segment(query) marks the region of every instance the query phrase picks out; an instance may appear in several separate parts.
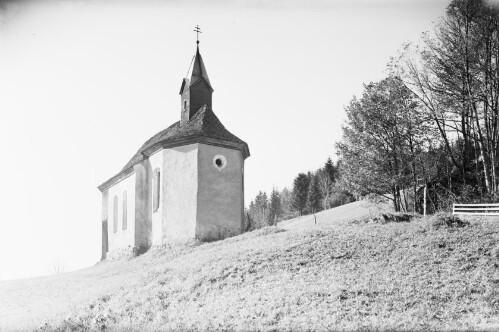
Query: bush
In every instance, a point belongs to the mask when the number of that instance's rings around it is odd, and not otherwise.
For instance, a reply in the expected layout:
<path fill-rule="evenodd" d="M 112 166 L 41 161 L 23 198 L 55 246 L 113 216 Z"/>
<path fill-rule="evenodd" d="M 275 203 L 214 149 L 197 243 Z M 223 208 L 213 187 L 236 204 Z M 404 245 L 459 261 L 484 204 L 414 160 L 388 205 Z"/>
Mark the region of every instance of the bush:
<path fill-rule="evenodd" d="M 376 215 L 367 217 L 366 218 L 355 221 L 354 223 L 369 223 L 386 224 L 392 222 L 410 222 L 415 216 L 414 214 L 406 213 L 381 213 Z"/>
<path fill-rule="evenodd" d="M 469 225 L 469 222 L 465 220 L 460 219 L 458 216 L 453 215 L 449 213 L 438 213 L 434 215 L 430 219 L 433 229 L 437 230 L 441 228 L 459 228 L 464 227 Z"/>

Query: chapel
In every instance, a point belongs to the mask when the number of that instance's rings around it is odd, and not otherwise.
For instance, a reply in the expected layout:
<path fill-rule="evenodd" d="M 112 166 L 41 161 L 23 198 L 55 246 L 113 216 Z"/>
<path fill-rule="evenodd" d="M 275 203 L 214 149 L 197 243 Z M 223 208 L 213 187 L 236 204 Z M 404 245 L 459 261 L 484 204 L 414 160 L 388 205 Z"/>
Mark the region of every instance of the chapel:
<path fill-rule="evenodd" d="M 106 258 L 109 254 L 132 248 L 142 252 L 154 245 L 172 242 L 193 240 L 209 241 L 221 239 L 242 233 L 244 225 L 244 161 L 250 155 L 247 143 L 230 133 L 223 125 L 212 110 L 212 97 L 213 89 L 199 49 L 198 40 L 196 50 L 187 75 L 182 81 L 180 89 L 180 120 L 148 139 L 119 172 L 98 187 L 102 194 L 102 259 Z"/>

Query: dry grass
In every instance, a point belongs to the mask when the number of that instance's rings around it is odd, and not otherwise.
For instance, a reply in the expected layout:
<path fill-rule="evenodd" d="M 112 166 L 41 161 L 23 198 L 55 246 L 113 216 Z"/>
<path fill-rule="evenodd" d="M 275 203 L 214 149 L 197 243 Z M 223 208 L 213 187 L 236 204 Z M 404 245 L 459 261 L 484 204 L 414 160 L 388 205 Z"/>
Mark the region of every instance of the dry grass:
<path fill-rule="evenodd" d="M 454 222 L 446 222 L 447 216 L 392 223 L 355 223 L 341 212 L 335 222 L 327 222 L 335 211 L 318 215 L 318 226 L 299 228 L 300 221 L 289 222 L 281 227 L 267 228 L 222 241 L 205 244 L 193 243 L 185 247 L 166 247 L 152 251 L 135 260 L 152 263 L 144 270 L 143 276 L 132 285 L 116 289 L 83 304 L 66 318 L 50 322 L 43 330 L 68 331 L 121 330 L 130 331 L 166 330 L 339 330 L 392 331 L 439 330 L 499 330 L 499 302 L 498 245 L 499 225 L 496 220 L 472 220 L 459 226 Z M 311 222 L 308 217 L 301 220 L 302 225 Z"/>

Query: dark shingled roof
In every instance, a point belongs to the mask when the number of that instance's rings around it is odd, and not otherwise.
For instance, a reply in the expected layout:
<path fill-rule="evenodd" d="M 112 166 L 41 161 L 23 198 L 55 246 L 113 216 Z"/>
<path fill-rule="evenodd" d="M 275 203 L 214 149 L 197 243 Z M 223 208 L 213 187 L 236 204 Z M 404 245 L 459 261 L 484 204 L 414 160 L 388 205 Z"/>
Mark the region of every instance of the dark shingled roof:
<path fill-rule="evenodd" d="M 185 125 L 180 125 L 180 120 L 155 135 L 146 141 L 119 173 L 108 180 L 98 187 L 101 191 L 107 188 L 115 182 L 131 172 L 133 166 L 145 159 L 153 152 L 162 146 L 166 146 L 170 147 L 184 145 L 198 142 L 225 146 L 236 149 L 241 151 L 245 160 L 249 155 L 249 149 L 247 143 L 235 136 L 226 129 L 211 109 L 204 105 L 195 114 Z"/>

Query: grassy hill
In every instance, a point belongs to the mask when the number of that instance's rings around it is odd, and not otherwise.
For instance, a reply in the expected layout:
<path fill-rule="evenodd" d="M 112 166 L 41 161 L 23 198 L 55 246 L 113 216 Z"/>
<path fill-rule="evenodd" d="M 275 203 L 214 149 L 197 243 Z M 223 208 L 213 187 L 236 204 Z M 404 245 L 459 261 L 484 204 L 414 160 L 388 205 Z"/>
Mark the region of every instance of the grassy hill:
<path fill-rule="evenodd" d="M 156 248 L 137 258 L 127 261 L 101 263 L 88 269 L 50 277 L 0 282 L 0 329 L 40 327 L 46 321 L 43 330 L 120 330 L 138 331 L 174 329 L 193 330 L 370 330 L 499 330 L 499 278 L 496 246 L 499 238 L 499 219 L 477 219 L 461 224 L 443 222 L 438 219 L 415 219 L 411 222 L 383 223 L 373 217 L 380 208 L 365 202 L 356 202 L 317 214 L 317 226 L 311 216 L 304 217 L 284 222 L 278 227 L 270 227 L 218 242 Z"/>

